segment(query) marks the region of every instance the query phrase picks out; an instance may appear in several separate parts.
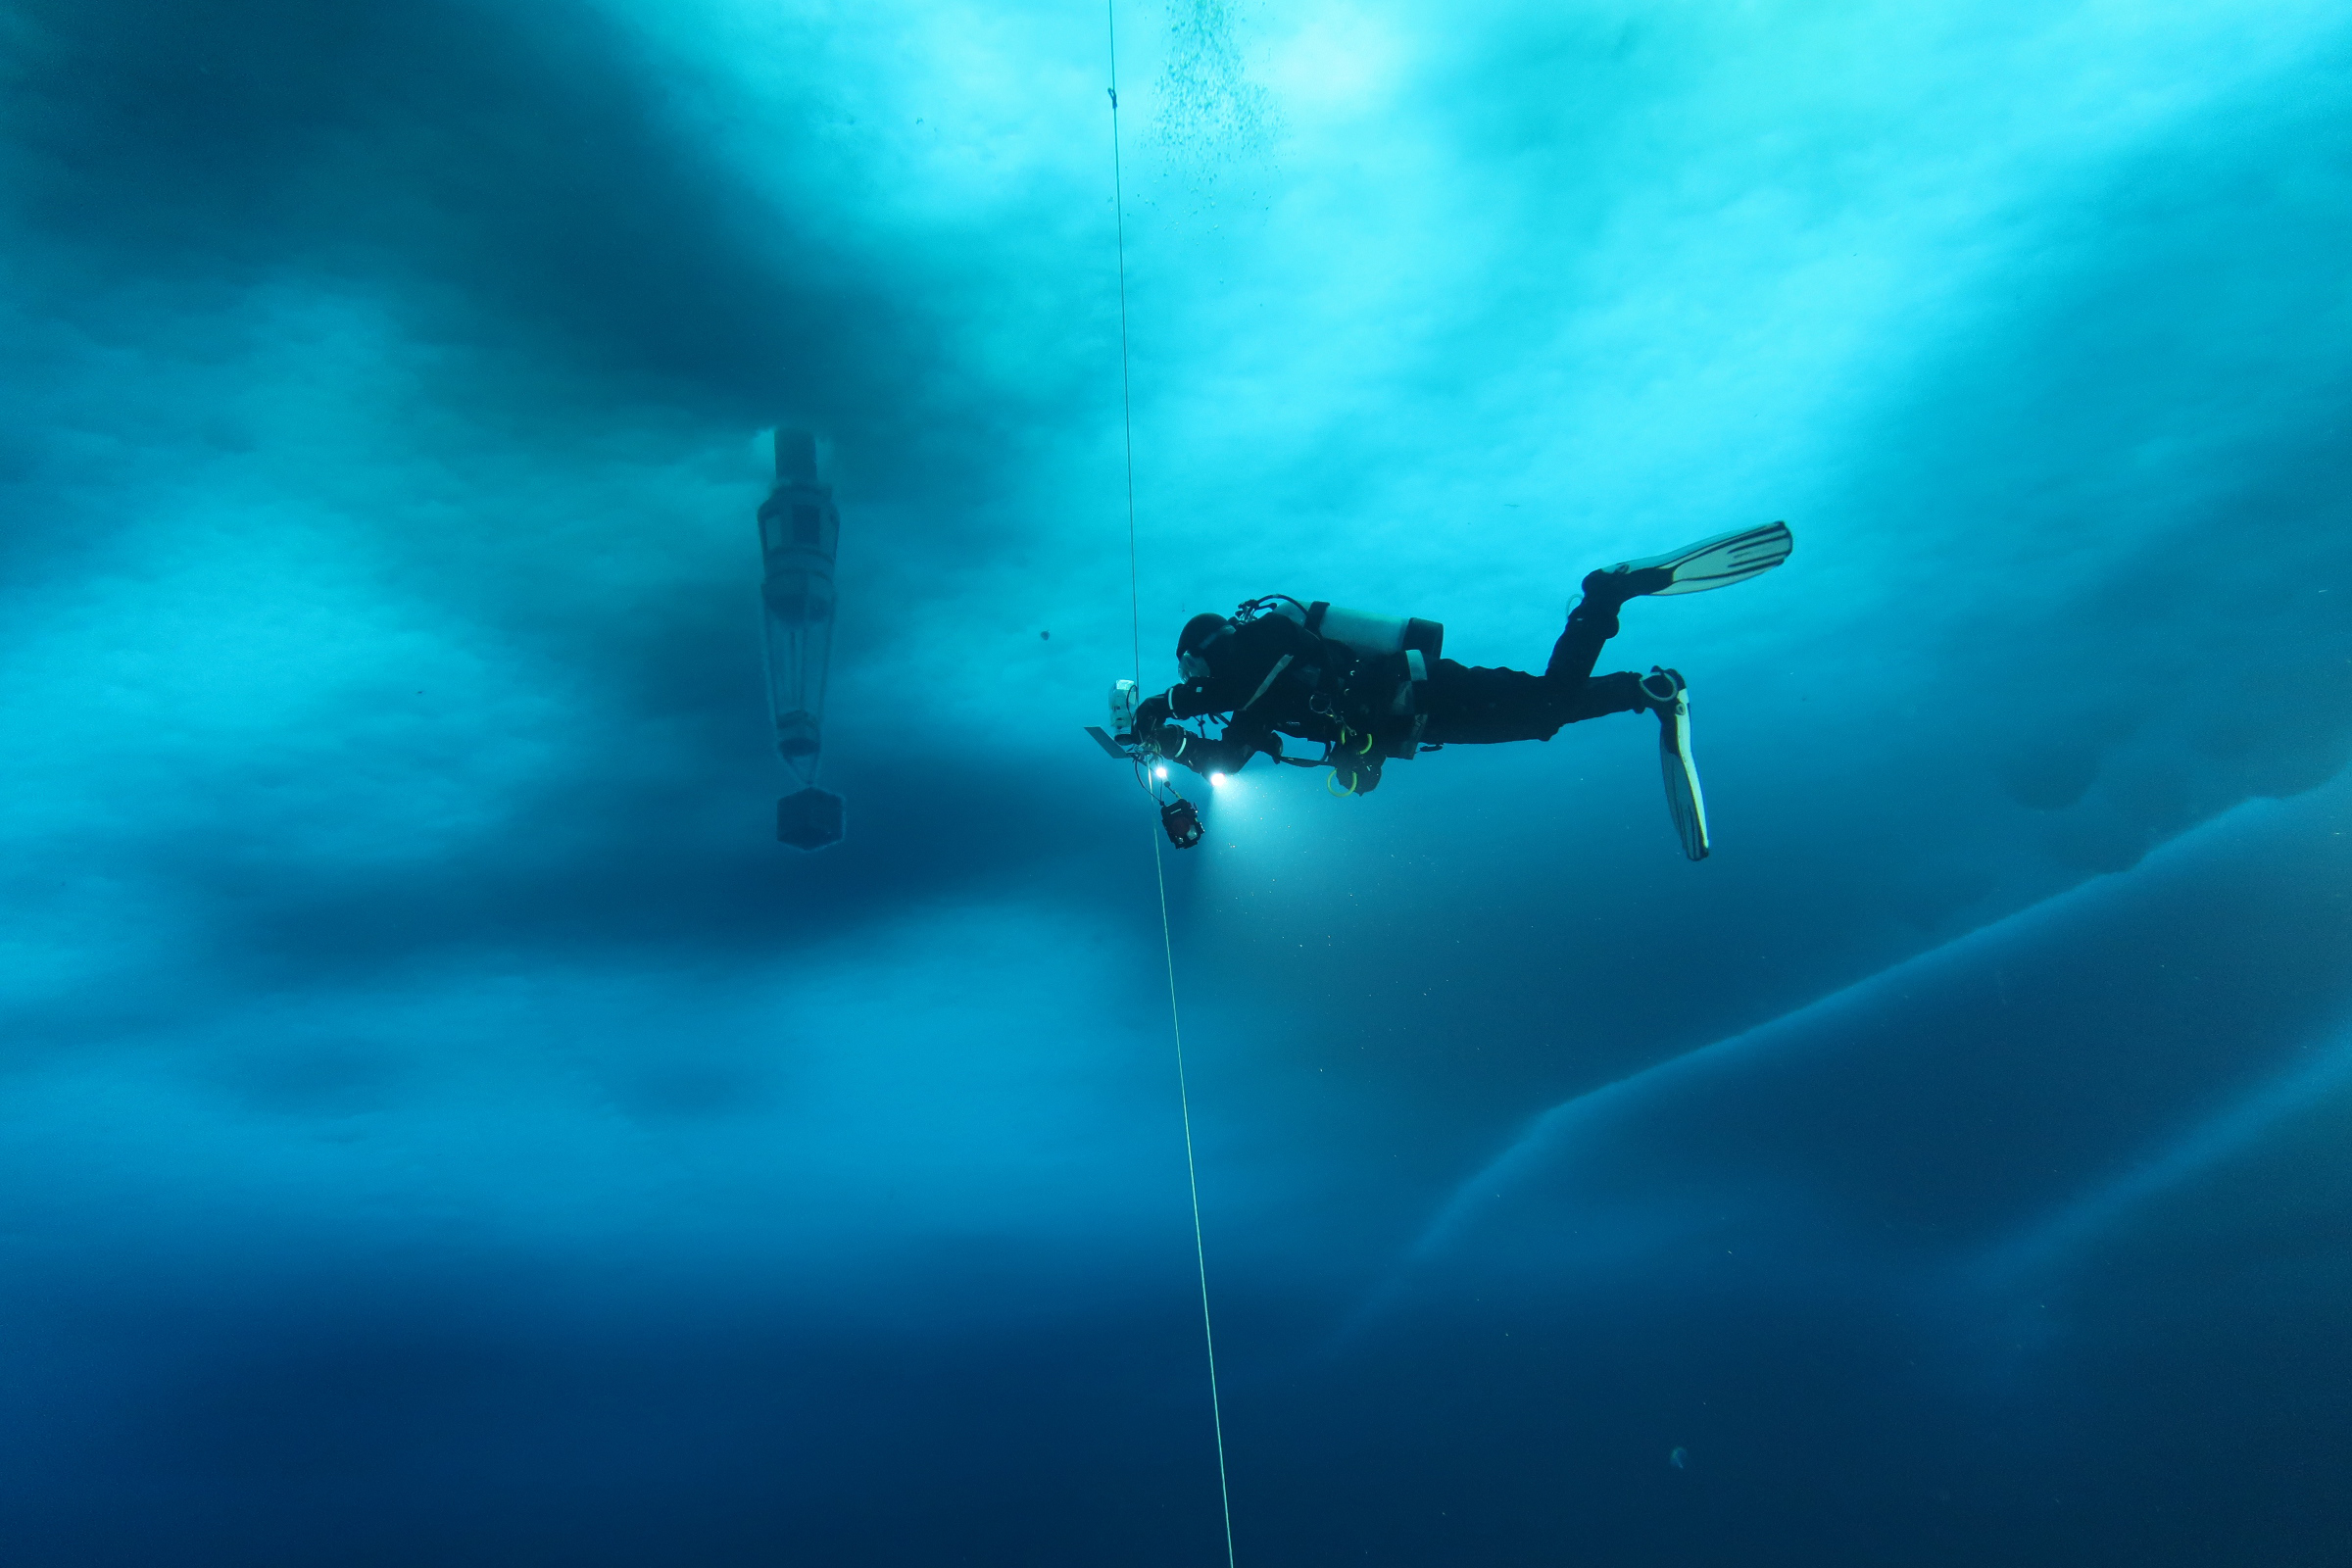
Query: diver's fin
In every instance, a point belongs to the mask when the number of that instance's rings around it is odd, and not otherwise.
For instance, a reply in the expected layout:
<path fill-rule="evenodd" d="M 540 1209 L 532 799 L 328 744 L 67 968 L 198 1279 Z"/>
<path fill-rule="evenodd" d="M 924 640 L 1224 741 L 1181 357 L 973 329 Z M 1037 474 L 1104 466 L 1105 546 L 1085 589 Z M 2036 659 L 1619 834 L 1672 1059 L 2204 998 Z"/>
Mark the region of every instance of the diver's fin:
<path fill-rule="evenodd" d="M 1625 562 L 1608 569 L 1615 574 L 1666 567 L 1673 575 L 1668 585 L 1648 591 L 1659 596 L 1704 591 L 1741 582 L 1783 563 L 1793 550 L 1792 536 L 1786 522 L 1776 521 L 1766 525 L 1734 530 L 1660 556 Z"/>
<path fill-rule="evenodd" d="M 1660 761 L 1669 811 L 1687 858 L 1694 862 L 1708 858 L 1711 848 L 1701 786 L 1691 749 L 1688 688 L 1678 671 L 1655 668 L 1641 681 L 1644 694 L 1651 700 L 1660 722 Z"/>

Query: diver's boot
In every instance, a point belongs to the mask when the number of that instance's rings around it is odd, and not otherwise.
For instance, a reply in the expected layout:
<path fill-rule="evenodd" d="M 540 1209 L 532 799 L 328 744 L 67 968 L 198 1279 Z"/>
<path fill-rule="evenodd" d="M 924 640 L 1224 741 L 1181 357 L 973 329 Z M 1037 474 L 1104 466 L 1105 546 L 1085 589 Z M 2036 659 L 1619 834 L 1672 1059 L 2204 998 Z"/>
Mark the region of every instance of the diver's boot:
<path fill-rule="evenodd" d="M 1687 708 L 1688 683 L 1678 671 L 1654 665 L 1649 673 L 1638 679 L 1646 710 L 1657 712 L 1662 720 L 1669 720 L 1678 706 Z"/>
<path fill-rule="evenodd" d="M 1602 646 L 1620 630 L 1618 611 L 1628 599 L 1670 586 L 1674 578 L 1670 569 L 1635 570 L 1624 565 L 1589 573 L 1582 583 L 1583 592 L 1569 602 L 1565 626 L 1553 650 L 1544 672 L 1547 678 L 1575 683 L 1590 677 Z"/>
<path fill-rule="evenodd" d="M 1702 791 L 1691 749 L 1688 686 L 1678 671 L 1655 666 L 1639 682 L 1645 706 L 1658 715 L 1661 769 L 1670 814 L 1688 859 L 1695 861 L 1707 858 L 1711 850 Z"/>
<path fill-rule="evenodd" d="M 1621 564 L 1589 573 L 1581 583 L 1583 602 L 1612 612 L 1632 598 L 1660 592 L 1674 585 L 1675 573 L 1671 566 Z"/>

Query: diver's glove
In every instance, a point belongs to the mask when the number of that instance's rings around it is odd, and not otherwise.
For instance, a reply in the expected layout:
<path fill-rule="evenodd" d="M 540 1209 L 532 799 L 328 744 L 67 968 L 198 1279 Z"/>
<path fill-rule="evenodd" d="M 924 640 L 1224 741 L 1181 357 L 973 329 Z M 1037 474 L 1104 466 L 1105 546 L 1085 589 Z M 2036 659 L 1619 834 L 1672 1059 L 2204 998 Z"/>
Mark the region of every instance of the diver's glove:
<path fill-rule="evenodd" d="M 1202 738 L 1175 725 L 1163 724 L 1146 728 L 1138 727 L 1137 740 L 1166 760 L 1191 762 L 1194 759 L 1190 755 L 1193 749 L 1205 744 Z"/>
<path fill-rule="evenodd" d="M 1164 695 L 1146 699 L 1137 708 L 1134 720 L 1136 736 L 1140 739 L 1152 736 L 1170 721 L 1172 715 L 1169 702 Z"/>

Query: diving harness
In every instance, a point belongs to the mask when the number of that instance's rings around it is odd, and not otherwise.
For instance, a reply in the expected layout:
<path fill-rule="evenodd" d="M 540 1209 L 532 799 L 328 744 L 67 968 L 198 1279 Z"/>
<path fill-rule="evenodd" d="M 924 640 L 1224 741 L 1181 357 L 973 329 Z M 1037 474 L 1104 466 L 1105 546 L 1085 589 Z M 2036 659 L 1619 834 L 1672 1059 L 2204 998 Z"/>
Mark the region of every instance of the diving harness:
<path fill-rule="evenodd" d="M 1422 691 L 1443 644 L 1444 626 L 1438 622 L 1336 609 L 1327 602 L 1303 603 L 1285 595 L 1270 595 L 1243 603 L 1228 624 L 1234 630 L 1270 613 L 1292 620 L 1319 642 L 1326 655 L 1318 664 L 1304 664 L 1297 653 L 1280 657 L 1234 716 L 1254 707 L 1285 675 L 1305 685 L 1305 709 L 1331 735 L 1320 737 L 1324 755 L 1313 760 L 1284 756 L 1280 734 L 1270 731 L 1258 748 L 1279 763 L 1305 768 L 1329 767 L 1326 789 L 1341 797 L 1366 794 L 1378 786 L 1382 765 L 1390 759 L 1409 760 L 1419 751 L 1426 720 Z M 1198 736 L 1172 723 L 1139 734 L 1136 719 L 1144 699 L 1137 681 L 1119 680 L 1109 692 L 1110 731 L 1089 725 L 1089 732 L 1107 754 L 1130 760 L 1140 786 L 1159 805 L 1162 828 L 1176 848 L 1197 847 L 1203 830 L 1197 806 L 1171 790 L 1162 795 L 1169 761 L 1208 774 L 1211 767 L 1189 755 Z"/>

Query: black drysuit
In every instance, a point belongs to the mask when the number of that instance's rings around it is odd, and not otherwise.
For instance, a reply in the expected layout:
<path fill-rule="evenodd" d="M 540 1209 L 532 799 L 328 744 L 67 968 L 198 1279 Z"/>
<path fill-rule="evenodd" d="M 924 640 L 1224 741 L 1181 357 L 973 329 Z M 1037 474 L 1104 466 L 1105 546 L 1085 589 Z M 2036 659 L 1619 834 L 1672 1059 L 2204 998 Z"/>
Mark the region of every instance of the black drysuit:
<path fill-rule="evenodd" d="M 1201 651 L 1211 672 L 1207 679 L 1187 681 L 1144 706 L 1141 726 L 1155 730 L 1163 715 L 1182 718 L 1230 712 L 1222 739 L 1209 741 L 1178 731 L 1163 737 L 1163 750 L 1200 770 L 1236 771 L 1258 750 L 1280 757 L 1278 733 L 1325 743 L 1340 740 L 1343 726 L 1378 734 L 1400 721 L 1359 702 L 1366 692 L 1385 698 L 1403 671 L 1402 655 L 1362 662 L 1285 615 L 1265 614 L 1211 642 Z M 1572 612 L 1542 675 L 1507 668 L 1468 666 L 1445 658 L 1433 662 L 1414 695 L 1422 745 L 1486 744 L 1547 739 L 1566 723 L 1648 708 L 1635 672 L 1592 675 L 1602 645 L 1619 629 L 1614 607 L 1588 599 Z"/>

